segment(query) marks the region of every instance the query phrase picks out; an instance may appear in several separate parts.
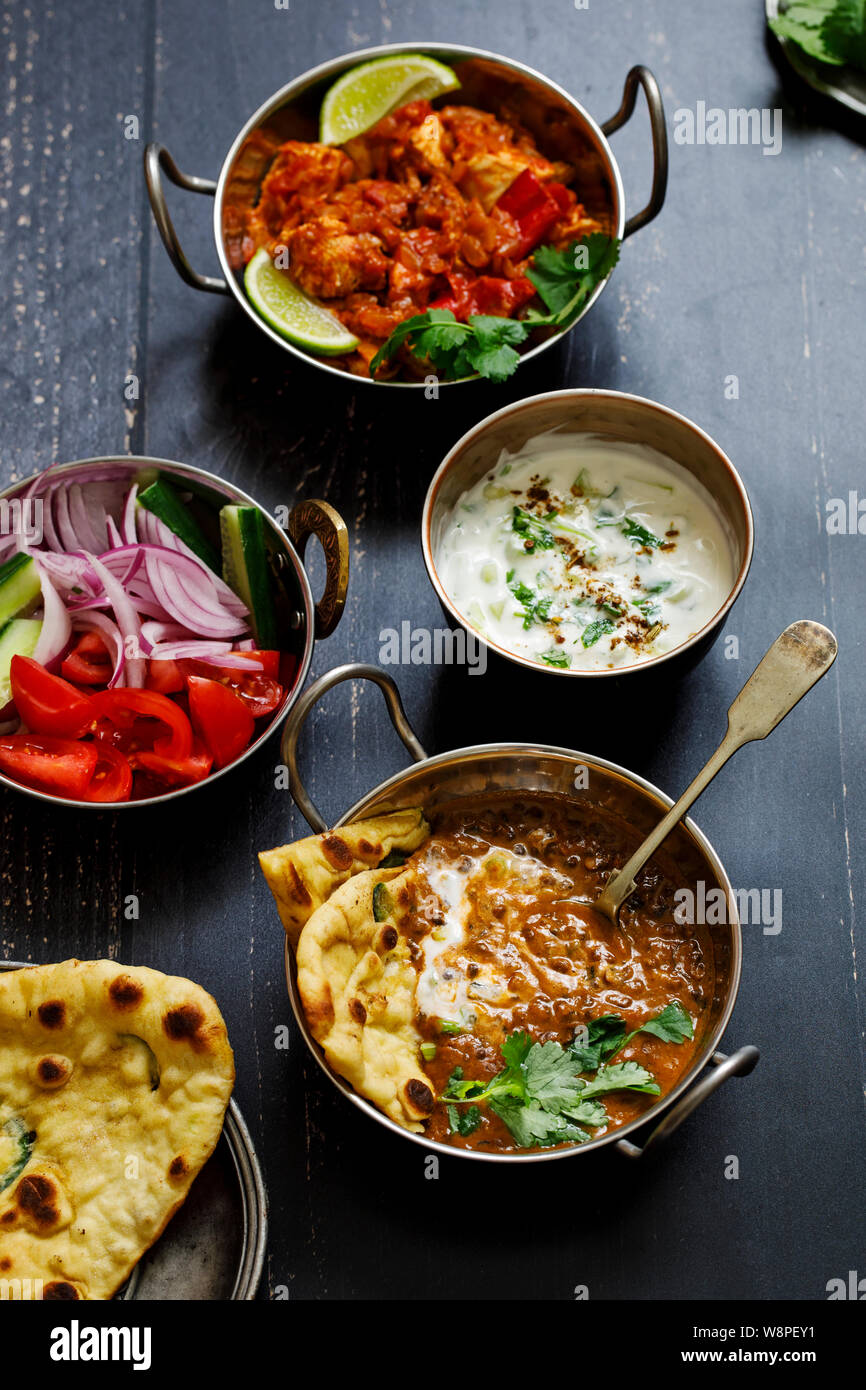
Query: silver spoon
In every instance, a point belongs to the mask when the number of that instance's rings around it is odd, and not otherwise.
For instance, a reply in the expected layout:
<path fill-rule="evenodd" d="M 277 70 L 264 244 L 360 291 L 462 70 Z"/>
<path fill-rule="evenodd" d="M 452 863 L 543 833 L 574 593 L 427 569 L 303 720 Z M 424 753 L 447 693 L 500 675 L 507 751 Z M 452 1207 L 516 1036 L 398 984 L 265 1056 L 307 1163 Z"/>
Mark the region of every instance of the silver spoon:
<path fill-rule="evenodd" d="M 720 745 L 674 805 L 621 869 L 613 874 L 600 896 L 591 906 L 616 928 L 620 906 L 636 887 L 635 878 L 648 860 L 731 756 L 747 742 L 765 739 L 832 665 L 837 653 L 836 638 L 827 628 L 813 621 L 801 620 L 792 624 L 777 638 L 729 708 L 727 732 Z"/>

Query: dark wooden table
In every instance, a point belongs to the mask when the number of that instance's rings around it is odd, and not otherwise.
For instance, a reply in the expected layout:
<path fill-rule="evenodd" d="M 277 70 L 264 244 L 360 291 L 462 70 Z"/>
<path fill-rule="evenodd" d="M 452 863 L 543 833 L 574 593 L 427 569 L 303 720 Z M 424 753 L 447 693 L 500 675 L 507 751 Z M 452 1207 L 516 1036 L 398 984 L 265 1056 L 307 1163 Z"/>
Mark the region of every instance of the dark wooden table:
<path fill-rule="evenodd" d="M 784 890 L 781 932 L 746 926 L 743 983 L 725 1045 L 757 1044 L 763 1060 L 749 1079 L 729 1082 L 652 1160 L 632 1165 L 612 1151 L 519 1171 L 445 1160 L 436 1181 L 425 1179 L 424 1155 L 354 1112 L 324 1080 L 293 1026 L 283 978 L 283 934 L 253 855 L 305 830 L 286 793 L 274 788 L 275 744 L 203 796 L 167 812 L 77 817 L 8 792 L 0 794 L 3 956 L 34 961 L 107 955 L 194 977 L 218 997 L 238 1058 L 237 1094 L 260 1150 L 272 1207 L 265 1293 L 287 1288 L 292 1298 L 571 1298 L 580 1284 L 595 1298 L 824 1298 L 827 1280 L 866 1267 L 860 1189 L 864 1151 L 863 934 L 855 912 L 864 892 L 863 535 L 827 535 L 826 503 L 862 486 L 865 160 L 859 130 L 787 85 L 764 38 L 761 0 L 684 6 L 676 1 L 497 0 L 487 5 L 292 0 L 288 11 L 262 0 L 26 7 L 18 0 L 4 26 L 2 169 L 3 318 L 0 478 L 6 482 L 52 462 L 118 451 L 182 459 L 235 480 L 269 507 L 321 495 L 342 511 L 351 533 L 352 575 L 348 609 L 339 631 L 315 651 L 314 674 L 348 660 L 376 661 L 383 627 L 442 625 L 421 562 L 418 520 L 427 482 L 444 452 L 470 424 L 511 399 L 559 386 L 602 385 L 657 398 L 693 418 L 721 443 L 743 475 L 756 512 L 757 548 L 750 580 L 725 629 L 740 642 L 738 660 L 718 645 L 698 669 L 655 701 L 598 701 L 498 667 L 479 680 L 451 667 L 396 670 L 410 718 L 430 751 L 491 739 L 542 740 L 606 755 L 677 793 L 719 738 L 728 702 L 773 638 L 793 618 L 816 617 L 837 631 L 841 656 L 832 673 L 767 743 L 745 749 L 703 797 L 697 815 L 738 887 Z M 610 288 L 569 341 L 521 371 L 508 388 L 465 387 L 434 400 L 347 387 L 298 365 L 257 334 L 229 301 L 194 293 L 179 282 L 158 239 L 146 202 L 140 159 L 146 140 L 160 139 L 186 170 L 214 178 L 240 123 L 281 83 L 328 56 L 375 43 L 426 38 L 479 44 L 525 60 L 565 85 L 602 121 L 617 108 L 627 68 L 643 61 L 658 74 L 668 111 L 706 106 L 783 109 L 783 148 L 673 144 L 669 199 L 658 221 L 629 241 Z M 310 721 L 302 761 L 315 796 L 333 817 L 403 762 L 374 690 L 343 687 Z M 613 142 L 632 210 L 647 199 L 649 131 L 643 108 Z M 215 270 L 208 201 L 172 195 L 177 224 L 194 266 Z M 282 1024 L 292 1023 L 289 1051 L 274 1046 Z M 122 914 L 128 894 L 140 898 L 138 921 Z M 125 139 L 126 116 L 138 116 L 140 139 Z M 138 401 L 124 399 L 129 374 L 141 382 Z"/>

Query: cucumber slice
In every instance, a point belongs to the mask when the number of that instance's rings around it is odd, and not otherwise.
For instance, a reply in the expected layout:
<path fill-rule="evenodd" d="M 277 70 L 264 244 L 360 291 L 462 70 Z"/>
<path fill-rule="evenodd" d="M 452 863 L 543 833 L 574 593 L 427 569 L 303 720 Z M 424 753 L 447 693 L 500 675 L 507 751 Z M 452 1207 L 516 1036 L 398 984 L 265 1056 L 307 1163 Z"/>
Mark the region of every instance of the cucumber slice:
<path fill-rule="evenodd" d="M 198 556 L 213 571 L 220 573 L 220 560 L 215 548 L 211 545 L 195 518 L 183 502 L 175 488 L 164 479 L 159 478 L 137 495 L 139 503 L 154 514 Z"/>
<path fill-rule="evenodd" d="M 41 584 L 37 565 L 31 556 L 19 552 L 0 567 L 0 629 L 12 618 L 25 616 L 33 610 L 41 598 Z"/>
<path fill-rule="evenodd" d="M 220 513 L 223 565 L 223 578 L 248 607 L 258 647 L 263 650 L 278 650 L 277 624 L 272 594 L 262 514 L 257 507 L 229 505 L 222 508 Z"/>
<path fill-rule="evenodd" d="M 0 632 L 0 709 L 12 699 L 10 675 L 11 661 L 15 655 L 32 657 L 38 643 L 42 628 L 42 619 L 22 618 L 10 620 Z"/>

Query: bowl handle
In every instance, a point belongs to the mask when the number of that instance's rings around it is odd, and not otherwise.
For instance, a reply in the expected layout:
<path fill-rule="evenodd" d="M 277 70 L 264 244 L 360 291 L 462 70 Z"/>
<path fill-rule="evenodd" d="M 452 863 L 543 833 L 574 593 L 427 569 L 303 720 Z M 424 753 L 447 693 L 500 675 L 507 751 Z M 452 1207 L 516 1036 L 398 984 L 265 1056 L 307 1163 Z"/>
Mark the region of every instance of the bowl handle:
<path fill-rule="evenodd" d="M 631 1159 L 642 1158 L 656 1143 L 672 1134 L 690 1114 L 731 1076 L 749 1074 L 757 1064 L 760 1054 L 754 1046 L 746 1045 L 729 1056 L 719 1052 L 714 1052 L 711 1059 L 715 1067 L 714 1071 L 705 1072 L 697 1082 L 667 1113 L 653 1130 L 645 1144 L 641 1147 L 623 1139 L 617 1142 L 616 1148 Z"/>
<path fill-rule="evenodd" d="M 392 723 L 403 743 L 415 761 L 424 761 L 427 755 L 414 733 L 405 713 L 397 686 L 391 677 L 378 667 L 361 663 L 351 663 L 336 668 L 316 680 L 301 696 L 291 710 L 286 720 L 281 741 L 281 757 L 289 772 L 289 787 L 295 803 L 313 830 L 318 834 L 328 828 L 328 824 L 306 792 L 297 766 L 297 747 L 300 734 L 308 714 L 321 697 L 337 685 L 347 680 L 365 679 L 373 682 L 382 690 Z"/>
<path fill-rule="evenodd" d="M 615 115 L 601 126 L 606 137 L 620 129 L 630 118 L 635 108 L 638 86 L 643 87 L 649 111 L 653 151 L 653 178 L 649 203 L 625 222 L 624 239 L 656 217 L 664 203 L 668 176 L 668 144 L 662 96 L 656 79 L 650 70 L 642 65 L 637 65 L 630 70 L 626 78 L 621 106 Z"/>
<path fill-rule="evenodd" d="M 146 184 L 153 215 L 168 255 L 178 273 L 185 282 L 199 290 L 226 294 L 230 291 L 225 280 L 217 277 L 201 275 L 192 269 L 182 248 L 169 213 L 161 180 L 161 170 L 177 186 L 189 191 L 215 196 L 217 185 L 214 181 L 184 174 L 177 166 L 168 151 L 157 143 L 149 143 L 144 151 L 144 164 Z"/>
<path fill-rule="evenodd" d="M 325 588 L 322 596 L 315 606 L 315 638 L 322 639 L 330 635 L 337 625 L 345 607 L 349 577 L 349 551 L 347 527 L 339 513 L 329 504 L 320 500 L 304 500 L 293 507 L 288 519 L 287 531 L 302 561 L 309 537 L 314 534 L 321 543 L 325 556 L 327 571 Z"/>

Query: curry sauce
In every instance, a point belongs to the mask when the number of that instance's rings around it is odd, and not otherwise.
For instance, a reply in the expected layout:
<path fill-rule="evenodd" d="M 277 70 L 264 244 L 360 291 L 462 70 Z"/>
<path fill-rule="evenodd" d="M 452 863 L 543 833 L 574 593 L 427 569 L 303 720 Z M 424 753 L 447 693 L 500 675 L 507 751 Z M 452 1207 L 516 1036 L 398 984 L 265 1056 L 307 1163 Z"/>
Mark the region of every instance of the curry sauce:
<path fill-rule="evenodd" d="M 410 931 L 411 952 L 417 971 L 418 1028 L 425 1040 L 425 1069 L 439 1098 L 457 1066 L 468 1079 L 488 1080 L 504 1069 L 500 1048 L 507 1035 L 525 1031 L 534 1042 L 572 1043 L 576 1031 L 604 1015 L 616 1014 L 632 1032 L 676 1001 L 693 1021 L 694 1037 L 675 1044 L 641 1032 L 616 1055 L 616 1062 L 634 1061 L 649 1070 L 664 1096 L 688 1069 L 701 1040 L 703 1016 L 713 996 L 713 950 L 706 927 L 680 924 L 675 918 L 677 884 L 655 856 L 639 875 L 637 888 L 621 910 L 619 931 L 612 929 L 587 906 L 637 846 L 638 836 L 614 817 L 550 794 L 527 800 L 487 800 L 483 808 L 463 802 L 433 819 L 433 837 L 411 858 L 419 877 L 417 904 Z M 508 1127 L 484 1104 L 479 1128 L 467 1137 L 451 1132 L 446 1104 L 438 1100 L 426 1130 L 430 1138 L 462 1147 L 502 1152 L 519 1148 Z M 607 1128 L 620 1127 L 642 1114 L 658 1097 L 619 1090 L 606 1095 Z"/>

